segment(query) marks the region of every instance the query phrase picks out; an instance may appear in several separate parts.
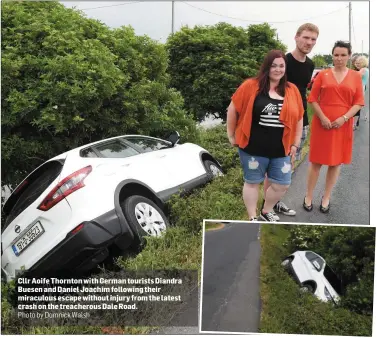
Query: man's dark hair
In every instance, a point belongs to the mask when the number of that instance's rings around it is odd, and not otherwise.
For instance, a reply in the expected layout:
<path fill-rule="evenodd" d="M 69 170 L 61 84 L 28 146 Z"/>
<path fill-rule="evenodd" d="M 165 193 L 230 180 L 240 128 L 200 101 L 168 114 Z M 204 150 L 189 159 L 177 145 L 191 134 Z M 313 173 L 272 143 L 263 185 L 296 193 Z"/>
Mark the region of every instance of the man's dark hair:
<path fill-rule="evenodd" d="M 342 48 L 347 48 L 348 52 L 348 55 L 351 55 L 352 53 L 352 48 L 350 43 L 345 41 L 339 41 L 341 40 L 337 41 L 336 41 L 334 45 L 332 51 L 332 55 L 334 52 L 335 48 L 339 47 Z"/>

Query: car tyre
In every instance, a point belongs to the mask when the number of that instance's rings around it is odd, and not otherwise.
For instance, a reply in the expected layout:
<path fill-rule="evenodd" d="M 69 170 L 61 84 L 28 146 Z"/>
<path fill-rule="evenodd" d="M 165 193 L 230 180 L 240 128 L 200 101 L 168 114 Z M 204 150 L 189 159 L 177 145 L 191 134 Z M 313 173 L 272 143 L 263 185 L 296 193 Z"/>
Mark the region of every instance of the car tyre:
<path fill-rule="evenodd" d="M 204 162 L 204 166 L 207 172 L 210 177 L 210 179 L 212 179 L 219 176 L 223 176 L 224 174 L 222 169 L 218 164 L 211 160 L 205 160 Z"/>
<path fill-rule="evenodd" d="M 314 293 L 314 289 L 312 285 L 308 284 L 304 284 L 300 287 L 300 291 L 304 293 Z"/>
<path fill-rule="evenodd" d="M 282 265 L 284 269 L 289 270 L 291 269 L 291 266 L 292 258 L 287 258 L 283 260 L 281 264 Z"/>
<path fill-rule="evenodd" d="M 161 237 L 169 226 L 169 223 L 162 209 L 151 200 L 143 196 L 137 195 L 129 197 L 124 201 L 123 208 L 124 214 L 135 235 L 135 240 L 133 247 L 137 247 L 145 244 L 145 236 Z"/>

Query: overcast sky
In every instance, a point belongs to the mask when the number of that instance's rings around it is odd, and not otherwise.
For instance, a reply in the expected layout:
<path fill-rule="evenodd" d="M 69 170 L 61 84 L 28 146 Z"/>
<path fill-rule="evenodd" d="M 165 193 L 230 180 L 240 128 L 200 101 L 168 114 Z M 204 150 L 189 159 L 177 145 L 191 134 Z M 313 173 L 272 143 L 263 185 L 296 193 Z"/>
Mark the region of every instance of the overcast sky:
<path fill-rule="evenodd" d="M 349 32 L 348 25 L 349 19 L 348 2 L 336 1 L 317 2 L 305 1 L 288 2 L 284 1 L 265 2 L 257 1 L 209 1 L 174 1 L 174 30 L 178 30 L 184 25 L 191 27 L 198 25 L 211 25 L 221 22 L 227 22 L 233 25 L 245 27 L 251 24 L 267 22 L 277 30 L 278 36 L 288 47 L 288 51 L 293 50 L 295 46 L 294 37 L 297 27 L 306 22 L 312 22 L 320 28 L 320 34 L 317 44 L 310 55 L 330 53 L 335 40 L 349 40 Z M 88 17 L 95 18 L 113 28 L 125 25 L 130 25 L 134 28 L 137 35 L 147 35 L 164 43 L 171 32 L 172 12 L 172 2 L 144 1 L 92 2 L 88 1 L 82 2 L 61 2 L 68 7 L 75 7 L 84 11 Z M 353 52 L 369 52 L 369 3 L 365 1 L 351 2 L 353 25 L 351 25 Z"/>

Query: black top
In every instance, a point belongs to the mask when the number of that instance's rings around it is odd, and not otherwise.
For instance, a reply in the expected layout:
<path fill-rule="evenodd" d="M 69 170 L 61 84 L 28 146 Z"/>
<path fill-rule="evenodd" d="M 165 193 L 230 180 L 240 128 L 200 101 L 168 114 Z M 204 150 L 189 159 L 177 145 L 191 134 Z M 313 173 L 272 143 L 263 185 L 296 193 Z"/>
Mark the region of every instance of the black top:
<path fill-rule="evenodd" d="M 286 53 L 287 61 L 287 77 L 288 81 L 294 83 L 298 88 L 301 94 L 303 102 L 305 113 L 304 111 L 303 125 L 305 126 L 309 124 L 308 120 L 307 111 L 307 105 L 306 94 L 307 86 L 310 81 L 315 67 L 313 61 L 309 58 L 307 56 L 305 62 L 301 62 L 296 60 L 291 53 Z"/>
<path fill-rule="evenodd" d="M 252 113 L 252 122 L 250 138 L 247 146 L 243 150 L 250 155 L 272 158 L 285 157 L 285 152 L 282 140 L 283 136 L 284 126 L 279 120 L 280 112 L 283 104 L 283 100 L 269 98 L 270 95 L 258 94 L 254 102 Z"/>

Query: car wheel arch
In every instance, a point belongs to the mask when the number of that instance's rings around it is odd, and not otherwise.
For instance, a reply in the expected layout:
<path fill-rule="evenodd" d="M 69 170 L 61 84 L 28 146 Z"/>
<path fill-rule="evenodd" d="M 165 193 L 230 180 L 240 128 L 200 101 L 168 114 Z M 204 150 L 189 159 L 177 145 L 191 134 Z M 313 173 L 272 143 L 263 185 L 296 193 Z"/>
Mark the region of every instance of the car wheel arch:
<path fill-rule="evenodd" d="M 120 204 L 124 201 L 129 197 L 133 195 L 139 195 L 148 198 L 158 205 L 165 212 L 165 205 L 152 188 L 140 181 L 131 179 L 127 179 L 119 183 L 116 189 L 114 199 L 115 197 L 115 205 L 119 212 L 123 214 L 122 209 Z"/>
<path fill-rule="evenodd" d="M 212 161 L 217 164 L 220 168 L 222 168 L 221 164 L 210 154 L 208 152 L 202 151 L 201 151 L 199 155 L 200 155 L 200 158 L 203 165 L 204 167 L 204 162 L 208 160 Z"/>
<path fill-rule="evenodd" d="M 294 259 L 294 257 L 295 256 L 291 255 L 286 257 L 282 260 L 282 266 L 284 262 L 287 261 L 288 261 L 288 264 L 285 265 L 286 268 L 291 268 L 291 265 Z"/>
<path fill-rule="evenodd" d="M 164 203 L 160 200 L 155 192 L 148 186 L 142 182 L 132 179 L 126 179 L 118 184 L 115 190 L 114 197 L 114 201 L 115 211 L 118 217 L 121 227 L 121 233 L 119 237 L 115 240 L 115 246 L 123 251 L 129 247 L 131 247 L 133 242 L 135 239 L 135 235 L 133 230 L 126 218 L 123 211 L 122 204 L 127 198 L 133 195 L 140 195 L 150 199 L 157 204 L 165 213 Z"/>
<path fill-rule="evenodd" d="M 286 257 L 285 257 L 283 261 L 288 259 L 292 261 L 291 262 L 295 259 L 295 256 L 294 255 L 290 255 Z"/>
<path fill-rule="evenodd" d="M 301 285 L 302 286 L 308 285 L 312 287 L 313 289 L 313 293 L 315 293 L 317 288 L 317 283 L 313 280 L 309 280 L 302 282 Z"/>

